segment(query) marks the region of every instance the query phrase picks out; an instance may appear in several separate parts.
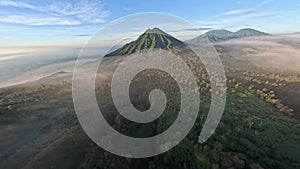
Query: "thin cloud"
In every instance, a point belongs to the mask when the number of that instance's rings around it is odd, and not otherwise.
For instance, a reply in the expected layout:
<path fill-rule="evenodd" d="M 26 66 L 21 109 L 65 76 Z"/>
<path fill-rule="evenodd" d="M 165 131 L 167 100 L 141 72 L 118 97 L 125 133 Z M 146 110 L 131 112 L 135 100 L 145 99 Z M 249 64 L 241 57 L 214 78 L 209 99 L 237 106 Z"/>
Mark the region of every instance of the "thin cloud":
<path fill-rule="evenodd" d="M 126 11 L 131 11 L 132 9 L 127 7 L 123 7 L 123 10 Z"/>
<path fill-rule="evenodd" d="M 20 1 L 16 1 L 7 0 L 3 1 L 0 1 L 0 6 L 7 6 L 21 8 L 25 8 L 32 9 L 36 8 L 34 6 L 27 3 Z"/>
<path fill-rule="evenodd" d="M 204 31 L 211 30 L 214 28 L 208 27 L 199 27 L 201 28 L 197 28 L 185 29 L 171 30 L 168 32 L 175 32 L 190 31 Z"/>
<path fill-rule="evenodd" d="M 237 10 L 231 10 L 221 14 L 221 16 L 225 16 L 236 15 L 243 15 L 248 14 L 255 13 L 255 11 L 251 9 L 242 10 L 244 9 L 239 9 Z"/>
<path fill-rule="evenodd" d="M 90 34 L 77 34 L 73 36 L 82 37 L 87 37 L 92 35 Z"/>
<path fill-rule="evenodd" d="M 64 2 L 59 2 L 52 4 L 48 6 L 48 11 L 55 14 L 59 15 L 68 16 L 73 16 L 85 22 L 98 23 L 104 22 L 106 17 L 109 16 L 109 11 L 104 9 L 104 5 L 98 1 L 94 1 L 88 0 L 90 1 L 80 1 L 76 3 Z"/>
<path fill-rule="evenodd" d="M 68 19 L 59 18 L 55 17 L 44 16 L 39 16 L 21 15 L 10 15 L 8 16 L 0 16 L 0 22 L 14 23 L 18 24 L 31 25 L 77 25 L 81 24 L 79 21 Z"/>
<path fill-rule="evenodd" d="M 0 7 L 4 7 L 24 8 L 27 10 L 20 10 L 17 12 L 11 13 L 11 11 L 5 11 L 5 8 L 4 9 L 5 15 L 1 16 L 0 21 L 1 22 L 15 23 L 31 25 L 78 25 L 84 23 L 101 23 L 107 21 L 104 19 L 110 15 L 109 11 L 104 8 L 104 4 L 99 1 L 95 0 L 82 0 L 70 2 L 61 1 L 57 1 L 52 3 L 43 5 L 44 6 L 26 3 L 22 1 L 14 1 L 9 0 L 5 1 L 0 1 Z"/>
<path fill-rule="evenodd" d="M 259 20 L 263 18 L 272 17 L 274 17 L 279 15 L 282 14 L 278 12 L 276 13 L 265 12 L 259 11 L 257 11 L 255 12 L 242 15 L 219 15 L 215 16 L 213 20 L 207 21 L 198 22 L 198 24 L 202 24 L 201 25 L 205 24 L 209 27 L 212 27 L 218 29 L 230 29 L 246 25 L 250 21 Z"/>
<path fill-rule="evenodd" d="M 271 3 L 273 0 L 265 0 L 261 3 L 266 4 Z"/>

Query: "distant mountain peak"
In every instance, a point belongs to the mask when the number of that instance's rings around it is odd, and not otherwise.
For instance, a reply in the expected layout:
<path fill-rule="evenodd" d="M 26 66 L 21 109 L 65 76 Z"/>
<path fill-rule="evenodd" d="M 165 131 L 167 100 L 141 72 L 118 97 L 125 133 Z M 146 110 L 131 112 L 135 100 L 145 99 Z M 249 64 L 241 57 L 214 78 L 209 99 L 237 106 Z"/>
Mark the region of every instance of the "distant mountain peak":
<path fill-rule="evenodd" d="M 153 29 L 148 29 L 134 41 L 131 42 L 126 44 L 122 47 L 106 55 L 106 57 L 110 56 L 125 55 L 129 55 L 134 53 L 138 53 L 141 51 L 145 50 L 162 49 L 166 49 L 168 50 L 176 46 L 186 46 L 184 43 L 170 35 L 158 28 L 151 28 Z"/>
<path fill-rule="evenodd" d="M 271 35 L 254 29 L 249 28 L 245 28 L 240 30 L 236 32 L 235 32 L 233 36 L 234 36 L 238 38 L 250 37 L 259 36 L 264 36 Z"/>
<path fill-rule="evenodd" d="M 205 33 L 193 39 L 187 41 L 187 43 L 196 43 L 194 42 L 201 40 L 199 39 L 208 38 L 212 43 L 216 42 L 219 42 L 233 39 L 240 38 L 252 37 L 259 36 L 266 36 L 271 35 L 254 29 L 249 28 L 245 28 L 238 31 L 234 32 L 232 32 L 224 29 L 216 30 L 212 30 Z"/>
<path fill-rule="evenodd" d="M 227 36 L 233 32 L 223 29 L 219 29 L 217 30 L 212 30 L 202 35 L 206 36 L 208 35 L 223 36 Z"/>
<path fill-rule="evenodd" d="M 253 31 L 260 32 L 262 31 L 255 30 L 257 29 L 249 28 L 244 28 L 239 30 L 236 32 L 247 31 Z M 262 32 L 262 33 L 263 33 L 264 32 Z"/>
<path fill-rule="evenodd" d="M 239 30 L 236 32 L 241 31 L 250 31 L 248 30 L 253 31 L 257 31 L 257 30 L 250 28 L 244 28 Z"/>

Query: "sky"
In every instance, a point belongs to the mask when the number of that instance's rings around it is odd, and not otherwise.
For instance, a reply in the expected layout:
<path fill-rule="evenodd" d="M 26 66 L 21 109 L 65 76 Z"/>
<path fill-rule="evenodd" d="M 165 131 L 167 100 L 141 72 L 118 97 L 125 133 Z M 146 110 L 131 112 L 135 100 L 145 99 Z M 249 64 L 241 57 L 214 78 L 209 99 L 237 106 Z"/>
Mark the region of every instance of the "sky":
<path fill-rule="evenodd" d="M 249 27 L 273 34 L 300 32 L 300 21 L 298 17 L 300 16 L 300 0 L 211 0 L 207 1 L 197 0 L 190 0 L 186 1 L 180 0 L 71 0 L 0 0 L 0 47 L 8 47 L 15 48 L 33 46 L 70 46 L 75 45 L 79 46 L 83 44 L 100 28 L 114 20 L 127 15 L 145 12 L 160 12 L 174 15 L 184 19 L 203 31 L 204 32 L 213 29 L 227 29 L 233 31 L 243 28 Z"/>

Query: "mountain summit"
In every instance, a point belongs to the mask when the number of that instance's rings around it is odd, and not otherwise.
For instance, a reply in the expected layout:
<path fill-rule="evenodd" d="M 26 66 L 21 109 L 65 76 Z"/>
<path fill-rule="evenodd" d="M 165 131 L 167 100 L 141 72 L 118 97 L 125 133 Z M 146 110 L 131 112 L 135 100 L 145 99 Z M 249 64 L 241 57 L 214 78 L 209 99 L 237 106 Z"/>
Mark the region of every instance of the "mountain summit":
<path fill-rule="evenodd" d="M 271 35 L 254 29 L 248 28 L 244 28 L 246 29 L 242 29 L 234 33 L 233 36 L 236 38 L 243 38 L 247 37 L 262 36 L 266 36 Z"/>
<path fill-rule="evenodd" d="M 151 34 L 152 33 L 157 34 L 161 34 L 168 35 L 167 33 L 158 28 L 154 28 L 152 29 L 148 29 L 143 33 L 150 33 Z M 170 36 L 171 35 L 169 35 L 169 36 Z"/>
<path fill-rule="evenodd" d="M 205 33 L 197 37 L 187 41 L 186 42 L 191 44 L 204 38 L 208 38 L 212 43 L 224 41 L 238 38 L 242 38 L 260 36 L 266 36 L 271 35 L 254 29 L 246 28 L 244 29 L 242 29 L 236 32 L 232 32 L 227 30 L 221 29 L 223 30 L 213 30 Z"/>
<path fill-rule="evenodd" d="M 131 42 L 126 44 L 122 47 L 106 55 L 105 57 L 111 56 L 124 55 L 129 55 L 135 53 L 137 53 L 143 50 L 162 49 L 171 49 L 178 46 L 181 47 L 186 46 L 184 43 L 170 35 L 166 33 L 158 28 L 152 28 L 154 29 L 149 29 L 147 30 L 134 41 Z"/>

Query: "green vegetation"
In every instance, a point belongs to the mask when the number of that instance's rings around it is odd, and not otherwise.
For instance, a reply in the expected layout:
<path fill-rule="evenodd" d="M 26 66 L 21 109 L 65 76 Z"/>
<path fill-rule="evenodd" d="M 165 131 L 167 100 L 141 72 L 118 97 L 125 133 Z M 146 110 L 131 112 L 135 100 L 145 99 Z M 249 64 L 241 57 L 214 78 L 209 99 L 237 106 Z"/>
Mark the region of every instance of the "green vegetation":
<path fill-rule="evenodd" d="M 208 141 L 203 144 L 197 142 L 200 131 L 201 131 L 210 102 L 209 88 L 203 90 L 207 92 L 201 93 L 201 103 L 199 115 L 196 123 L 186 139 L 174 148 L 163 154 L 155 157 L 144 159 L 129 159 L 118 157 L 108 153 L 104 156 L 98 157 L 100 162 L 91 165 L 96 168 L 121 168 L 118 164 L 125 165 L 121 161 L 126 161 L 126 166 L 133 169 L 138 168 L 204 168 L 249 168 L 290 169 L 297 168 L 300 163 L 300 152 L 295 150 L 300 149 L 298 141 L 300 138 L 300 126 L 298 121 L 282 114 L 279 110 L 270 103 L 265 102 L 255 90 L 233 84 L 229 84 L 229 89 L 226 108 L 220 124 L 215 133 Z M 173 121 L 177 114 L 178 108 L 172 107 L 179 104 L 178 96 L 172 95 L 168 109 L 160 119 L 149 125 L 141 125 L 128 121 L 121 120 L 119 115 L 114 122 L 115 129 L 130 136 L 145 137 L 159 133 L 167 128 Z M 102 150 L 98 149 L 98 152 L 91 153 L 85 158 L 93 160 L 95 154 L 101 154 Z M 109 102 L 109 92 L 106 96 L 101 99 Z M 134 105 L 142 108 L 144 103 L 140 102 Z M 111 91 L 104 88 L 100 92 Z M 134 104 L 138 102 L 133 100 Z M 233 88 L 235 92 L 231 92 Z M 103 164 L 105 161 L 107 165 Z"/>
<path fill-rule="evenodd" d="M 125 45 L 121 48 L 106 55 L 105 57 L 113 56 L 128 55 L 135 53 L 138 53 L 144 50 L 163 49 L 170 49 L 174 47 L 185 47 L 186 45 L 182 42 L 157 28 L 152 28 L 154 29 L 149 29 L 135 40 Z"/>
<path fill-rule="evenodd" d="M 206 118 L 207 113 L 210 105 L 210 96 L 211 92 L 209 80 L 204 68 L 192 53 L 186 48 L 182 47 L 180 48 L 172 48 L 171 51 L 178 55 L 186 62 L 197 78 L 198 88 L 194 90 L 201 93 L 201 103 L 198 117 L 193 128 L 185 139 L 175 147 L 169 151 L 158 156 L 145 159 L 128 159 L 116 156 L 94 147 L 87 156 L 85 160 L 99 158 L 94 162 L 83 162 L 84 166 L 88 166 L 92 168 L 127 168 L 134 169 L 147 168 L 151 169 L 158 168 L 164 169 L 169 168 L 197 169 L 208 168 L 219 169 L 217 168 L 258 169 L 264 168 L 273 169 L 296 169 L 300 164 L 300 154 L 299 150 L 300 130 L 299 120 L 286 116 L 283 112 L 291 112 L 291 109 L 284 105 L 277 97 L 274 91 L 260 86 L 255 86 L 251 83 L 244 83 L 244 81 L 238 81 L 230 76 L 228 83 L 226 107 L 220 123 L 214 135 L 206 142 L 202 144 L 198 144 L 198 138 Z M 109 105 L 102 108 L 105 111 L 111 112 L 114 117 L 107 118 L 116 130 L 128 136 L 141 137 L 147 137 L 155 135 L 164 131 L 174 122 L 180 108 L 180 95 L 176 83 L 167 75 L 159 71 L 152 70 L 141 73 L 132 83 L 131 98 L 135 107 L 141 110 L 145 110 L 149 108 L 148 97 L 150 90 L 158 87 L 164 91 L 167 95 L 168 103 L 166 110 L 160 118 L 149 124 L 138 124 L 127 120 L 118 114 L 114 108 L 111 97 L 109 84 L 98 89 L 98 99 L 99 105 Z M 160 36 L 143 34 L 137 41 L 142 41 L 146 45 L 135 46 L 135 41 L 128 44 L 112 54 L 127 55 L 140 50 L 142 48 L 151 49 L 156 47 L 156 44 L 166 47 L 166 41 Z M 283 86 L 286 80 L 290 79 L 297 80 L 299 77 L 291 76 L 284 76 L 270 75 L 267 83 L 260 78 L 257 82 L 273 86 Z M 248 75 L 252 74 L 256 77 L 266 75 L 242 71 L 226 66 L 227 72 L 243 73 Z M 217 82 L 217 85 L 223 89 L 222 83 Z M 251 76 L 243 76 L 241 77 L 251 78 Z M 128 49 L 132 49 L 128 53 Z"/>
<path fill-rule="evenodd" d="M 242 68 L 227 65 L 226 70 L 228 78 L 230 78 L 229 82 L 234 84 L 246 86 L 250 89 L 256 90 L 256 92 L 260 98 L 271 104 L 278 109 L 283 113 L 289 116 L 293 116 L 299 119 L 299 115 L 295 114 L 300 110 L 299 104 L 300 98 L 294 96 L 298 94 L 298 90 L 300 83 L 300 79 L 299 75 L 293 74 L 274 73 L 270 70 L 265 70 L 261 68 L 257 67 L 253 67 L 245 66 Z M 249 71 L 253 69 L 255 71 Z"/>
<path fill-rule="evenodd" d="M 36 124 L 46 115 L 55 114 L 54 110 L 62 113 L 53 117 L 48 121 L 44 119 L 35 129 L 40 130 L 46 133 L 43 143 L 43 135 L 38 138 L 29 138 L 30 141 L 34 140 L 32 144 L 23 143 L 29 149 L 23 155 L 24 160 L 31 155 L 28 165 L 53 167 L 48 160 L 54 159 L 53 164 L 58 166 L 71 165 L 75 168 L 80 164 L 78 168 L 87 169 L 171 169 L 175 168 L 190 169 L 268 169 L 298 169 L 300 165 L 300 122 L 294 115 L 294 111 L 281 99 L 282 95 L 278 94 L 279 89 L 299 82 L 299 76 L 270 73 L 258 73 L 232 67 L 226 65 L 227 81 L 227 98 L 225 110 L 221 121 L 212 137 L 202 144 L 198 144 L 198 138 L 206 118 L 210 105 L 211 90 L 208 76 L 204 68 L 191 51 L 169 35 L 157 34 L 158 29 L 152 29 L 147 31 L 136 40 L 106 56 L 127 55 L 146 49 L 151 50 L 155 48 L 167 49 L 173 52 L 185 61 L 194 74 L 199 87 L 193 90 L 201 94 L 201 102 L 198 116 L 194 125 L 188 136 L 175 147 L 169 151 L 157 156 L 143 159 L 128 159 L 111 154 L 100 148 L 91 141 L 81 129 L 78 123 L 71 101 L 70 83 L 64 82 L 60 85 L 40 85 L 37 89 L 25 91 L 21 89 L 14 91 L 9 90 L 1 92 L 0 109 L 0 121 L 2 125 L 18 123 L 22 116 L 32 115 L 34 111 L 39 112 Z M 166 130 L 174 122 L 180 109 L 180 93 L 179 88 L 173 78 L 163 71 L 149 69 L 142 72 L 131 82 L 130 91 L 131 101 L 136 108 L 142 111 L 149 109 L 148 95 L 154 89 L 159 88 L 165 92 L 168 102 L 165 110 L 161 116 L 152 123 L 142 124 L 132 122 L 119 115 L 112 101 L 110 84 L 109 80 L 105 85 L 98 85 L 96 80 L 96 94 L 98 103 L 102 112 L 106 112 L 105 117 L 114 129 L 128 136 L 141 138 L 156 135 Z M 0 155 L 1 160 L 17 157 L 17 153 L 6 152 Z M 221 91 L 226 89 L 221 82 L 217 82 L 217 86 L 221 87 Z M 30 137 L 31 129 L 25 135 Z M 63 159 L 60 164 L 56 163 L 59 159 Z M 18 149 L 14 152 L 21 152 L 23 149 Z M 44 126 L 43 122 L 50 122 Z M 215 94 L 220 95 L 219 90 Z"/>

